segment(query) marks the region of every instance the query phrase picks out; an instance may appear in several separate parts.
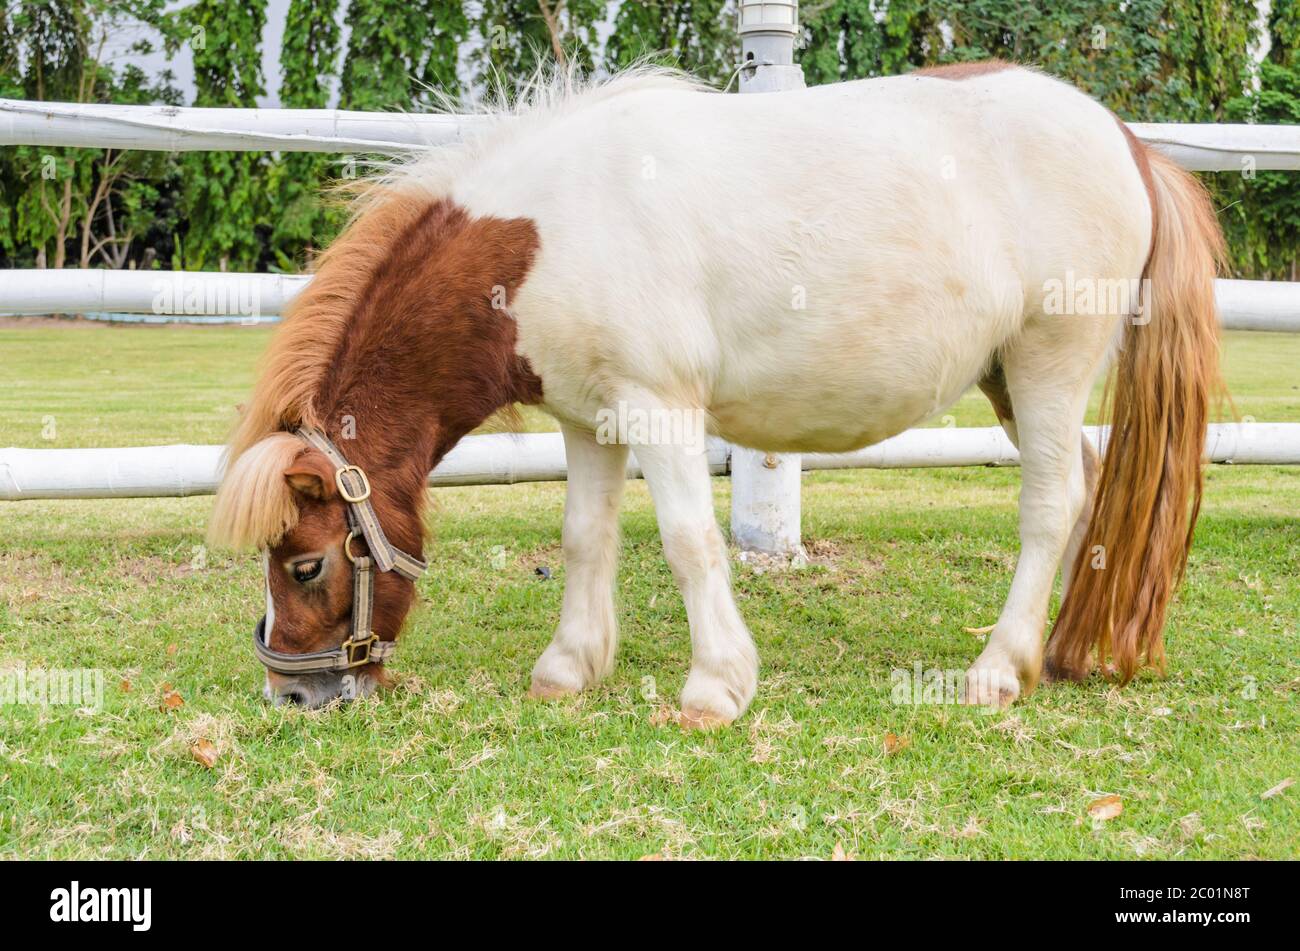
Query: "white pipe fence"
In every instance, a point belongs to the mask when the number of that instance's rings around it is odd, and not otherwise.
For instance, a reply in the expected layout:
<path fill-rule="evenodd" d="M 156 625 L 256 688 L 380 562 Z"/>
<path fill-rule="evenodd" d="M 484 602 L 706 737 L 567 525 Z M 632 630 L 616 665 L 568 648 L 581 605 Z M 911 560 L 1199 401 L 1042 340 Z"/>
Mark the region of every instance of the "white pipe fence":
<path fill-rule="evenodd" d="M 179 151 L 208 149 L 334 152 L 402 153 L 458 142 L 475 118 L 317 110 L 216 109 L 31 102 L 0 99 L 0 145 L 62 146 Z M 304 275 L 58 270 L 0 271 L 0 313 L 72 313 L 89 311 L 258 318 L 278 314 L 310 278 Z M 0 449 L 0 500 L 172 496 L 212 493 L 219 478 L 220 446 L 166 446 L 112 449 Z M 1018 455 L 999 428 L 915 429 L 855 453 L 770 457 L 766 463 L 799 462 L 785 477 L 754 481 L 750 508 L 797 511 L 798 470 L 1018 464 Z M 1192 171 L 1300 170 L 1300 126 L 1132 124 L 1134 133 Z M 563 443 L 557 434 L 475 436 L 465 439 L 430 476 L 431 485 L 475 485 L 565 479 Z M 1216 288 L 1225 328 L 1300 332 L 1300 284 L 1221 280 Z M 1300 424 L 1246 423 L 1210 427 L 1208 458 L 1219 463 L 1300 464 Z M 708 447 L 713 473 L 728 476 L 744 467 L 746 486 L 765 461 L 761 455 L 713 440 Z M 798 68 L 763 59 L 749 80 L 753 91 L 781 88 Z M 759 82 L 762 70 L 785 70 L 779 82 Z M 639 475 L 633 458 L 628 475 Z"/>
<path fill-rule="evenodd" d="M 0 99 L 0 145 L 62 146 L 177 151 L 192 150 L 358 152 L 392 154 L 449 144 L 461 140 L 465 123 L 474 123 L 477 118 L 434 114 L 373 113 L 322 109 L 258 109 L 139 106 L 46 102 Z M 1129 123 L 1135 134 L 1189 169 L 1199 171 L 1300 170 L 1300 127 L 1234 124 Z"/>
<path fill-rule="evenodd" d="M 250 324 L 283 313 L 290 300 L 310 282 L 310 275 L 89 269 L 0 269 L 0 314 L 36 314 L 101 312 L 183 316 L 207 315 L 246 318 Z M 1300 332 L 1300 283 L 1233 280 L 1222 279 L 1215 283 L 1223 328 L 1232 330 Z"/>
<path fill-rule="evenodd" d="M 32 145 L 168 151 L 222 150 L 227 151 L 334 152 L 369 152 L 387 154 L 428 148 L 460 141 L 465 120 L 461 117 L 432 114 L 375 113 L 324 109 L 249 109 L 36 102 L 0 98 L 0 145 Z"/>
<path fill-rule="evenodd" d="M 166 271 L 145 271 L 70 268 L 0 270 L 0 314 L 36 314 L 101 312 L 138 314 L 226 316 L 256 318 L 281 314 L 291 299 L 312 280 L 309 275 Z"/>
<path fill-rule="evenodd" d="M 0 448 L 0 500 L 172 497 L 213 494 L 219 484 L 222 446 L 172 445 L 151 447 L 71 449 Z M 802 470 L 885 469 L 967 466 L 1018 466 L 1018 453 L 1000 428 L 913 429 L 865 449 L 843 454 L 803 454 Z M 465 437 L 427 478 L 430 486 L 469 486 L 564 481 L 567 477 L 564 444 L 559 433 L 517 435 L 496 434 Z M 1209 426 L 1206 461 L 1224 464 L 1300 465 L 1300 423 L 1244 422 Z M 717 476 L 732 475 L 736 448 L 718 439 L 709 439 L 707 450 L 710 471 Z M 1103 448 L 1107 433 L 1104 427 L 1085 427 L 1091 439 Z M 634 450 L 628 463 L 628 478 L 641 477 Z"/>
<path fill-rule="evenodd" d="M 1166 154 L 1184 168 L 1195 171 L 1222 171 L 1249 172 L 1267 170 L 1300 170 L 1300 126 L 1282 126 L 1238 124 L 1139 123 L 1127 123 L 1137 137 Z"/>

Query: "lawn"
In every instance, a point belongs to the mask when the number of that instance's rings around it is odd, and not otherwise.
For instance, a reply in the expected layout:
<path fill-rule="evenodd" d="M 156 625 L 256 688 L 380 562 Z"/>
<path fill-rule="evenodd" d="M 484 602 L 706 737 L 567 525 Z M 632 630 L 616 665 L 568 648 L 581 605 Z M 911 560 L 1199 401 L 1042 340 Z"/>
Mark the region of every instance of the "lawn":
<path fill-rule="evenodd" d="M 263 601 L 258 560 L 202 548 L 208 498 L 0 503 L 0 668 L 102 670 L 103 707 L 0 705 L 0 857 L 365 857 L 830 857 L 838 852 L 861 858 L 1285 858 L 1300 854 L 1300 785 L 1269 793 L 1300 772 L 1300 471 L 1278 467 L 1213 467 L 1187 585 L 1170 615 L 1168 677 L 1145 675 L 1122 690 L 1101 682 L 1047 686 L 1000 714 L 946 704 L 896 704 L 890 692 L 893 670 L 962 670 L 982 648 L 972 629 L 994 621 L 1015 563 L 1017 471 L 988 469 L 809 474 L 804 489 L 805 536 L 814 564 L 800 572 L 764 573 L 736 564 L 736 593 L 763 657 L 759 692 L 748 714 L 728 731 L 682 734 L 670 717 L 690 659 L 684 612 L 662 556 L 647 491 L 639 482 L 628 489 L 619 593 L 623 643 L 616 673 L 584 696 L 551 704 L 525 700 L 531 666 L 558 617 L 564 573 L 559 548 L 563 485 L 438 489 L 432 494 L 429 572 L 395 667 L 399 684 L 383 696 L 322 712 L 270 707 L 259 699 L 262 674 L 247 641 Z M 72 447 L 221 441 L 268 333 L 254 328 L 125 328 L 12 322 L 0 330 L 0 446 Z M 1227 369 L 1239 413 L 1261 420 L 1300 421 L 1300 336 L 1230 334 Z M 950 413 L 960 427 L 993 424 L 983 398 L 967 396 Z M 1089 804 L 1113 794 L 1123 811 L 1107 821 L 1089 814 Z M 725 525 L 729 482 L 716 480 L 716 507 Z"/>

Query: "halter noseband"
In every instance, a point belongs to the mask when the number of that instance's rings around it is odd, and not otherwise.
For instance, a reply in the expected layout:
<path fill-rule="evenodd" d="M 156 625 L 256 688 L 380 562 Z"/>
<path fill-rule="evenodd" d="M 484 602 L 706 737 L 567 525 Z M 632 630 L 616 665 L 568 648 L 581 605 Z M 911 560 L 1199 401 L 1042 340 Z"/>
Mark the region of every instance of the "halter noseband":
<path fill-rule="evenodd" d="M 274 651 L 269 646 L 265 615 L 258 624 L 253 635 L 255 655 L 269 670 L 286 675 L 342 671 L 385 660 L 395 654 L 396 642 L 381 640 L 372 630 L 374 590 L 373 571 L 377 567 L 380 572 L 394 571 L 414 583 L 426 569 L 426 562 L 393 546 L 385 536 L 371 501 L 371 487 L 365 472 L 359 467 L 351 464 L 321 431 L 303 427 L 295 434 L 324 454 L 335 467 L 335 482 L 341 497 L 347 504 L 346 514 L 349 533 L 343 544 L 343 552 L 353 567 L 354 594 L 350 636 L 337 649 L 295 654 Z M 353 555 L 351 545 L 358 536 L 363 537 L 370 551 L 370 557 Z"/>

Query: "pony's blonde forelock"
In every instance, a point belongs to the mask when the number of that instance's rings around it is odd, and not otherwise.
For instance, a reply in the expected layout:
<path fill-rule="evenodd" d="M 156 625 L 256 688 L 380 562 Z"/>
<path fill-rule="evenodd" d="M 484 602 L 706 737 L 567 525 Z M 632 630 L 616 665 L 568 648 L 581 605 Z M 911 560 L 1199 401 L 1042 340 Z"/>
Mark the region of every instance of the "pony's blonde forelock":
<path fill-rule="evenodd" d="M 208 531 L 209 542 L 216 546 L 234 548 L 264 547 L 276 544 L 298 521 L 300 509 L 283 474 L 305 448 L 303 441 L 290 433 L 275 433 L 249 447 L 230 463 L 218 492 Z"/>

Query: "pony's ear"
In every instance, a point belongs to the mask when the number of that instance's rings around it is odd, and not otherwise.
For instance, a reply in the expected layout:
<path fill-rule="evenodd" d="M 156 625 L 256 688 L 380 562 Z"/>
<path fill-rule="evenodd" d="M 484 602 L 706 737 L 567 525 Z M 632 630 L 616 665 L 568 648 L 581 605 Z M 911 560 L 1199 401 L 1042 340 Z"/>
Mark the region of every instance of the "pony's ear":
<path fill-rule="evenodd" d="M 322 501 L 329 499 L 336 493 L 335 468 L 322 452 L 314 448 L 308 448 L 298 455 L 294 462 L 284 470 L 284 477 L 289 486 L 297 493 L 307 498 Z"/>

